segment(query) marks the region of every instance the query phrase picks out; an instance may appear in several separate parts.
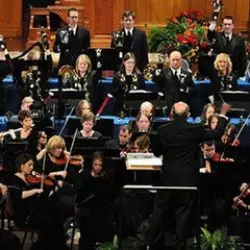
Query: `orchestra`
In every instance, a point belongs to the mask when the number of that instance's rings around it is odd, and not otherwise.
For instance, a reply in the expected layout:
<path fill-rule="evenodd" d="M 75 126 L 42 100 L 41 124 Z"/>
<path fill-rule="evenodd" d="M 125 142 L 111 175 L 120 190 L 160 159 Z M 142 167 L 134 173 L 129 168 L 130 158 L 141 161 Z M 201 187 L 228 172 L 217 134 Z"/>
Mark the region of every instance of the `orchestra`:
<path fill-rule="evenodd" d="M 135 177 L 138 172 L 145 174 L 146 185 L 159 184 L 179 186 L 165 172 L 168 182 L 162 182 L 162 169 L 167 166 L 166 162 L 170 160 L 172 164 L 171 174 L 181 181 L 187 176 L 193 179 L 194 172 L 209 185 L 217 184 L 208 195 L 209 186 L 197 181 L 188 183 L 187 186 L 196 186 L 200 189 L 201 199 L 201 213 L 209 209 L 209 219 L 219 216 L 220 212 L 210 204 L 212 200 L 217 204 L 224 202 L 221 208 L 225 213 L 223 219 L 217 223 L 222 227 L 230 214 L 245 217 L 250 215 L 250 192 L 248 173 L 247 166 L 250 162 L 250 157 L 244 147 L 244 137 L 246 133 L 250 114 L 242 119 L 241 123 L 235 124 L 230 114 L 234 107 L 229 100 L 224 100 L 221 96 L 222 91 L 237 91 L 237 78 L 233 71 L 233 63 L 228 54 L 222 52 L 216 56 L 211 76 L 211 87 L 208 92 L 210 103 L 205 104 L 197 122 L 189 108 L 193 100 L 193 96 L 197 94 L 191 73 L 182 69 L 182 54 L 174 49 L 170 55 L 170 66 L 161 70 L 153 68 L 153 80 L 159 88 L 154 92 L 155 100 L 150 100 L 144 95 L 142 101 L 136 100 L 135 108 L 129 105 L 128 98 L 129 94 L 141 90 L 146 92 L 145 75 L 137 66 L 138 58 L 127 46 L 126 53 L 119 53 L 121 63 L 119 68 L 114 69 L 109 90 L 100 94 L 98 89 L 102 83 L 103 77 L 91 55 L 86 52 L 90 44 L 89 31 L 77 26 L 78 10 L 72 7 L 68 13 L 71 25 L 57 31 L 54 50 L 62 53 L 58 73 L 58 92 L 50 96 L 48 78 L 54 73 L 52 57 L 48 46 L 41 41 L 29 48 L 17 58 L 10 58 L 6 43 L 2 43 L 1 49 L 4 53 L 8 70 L 2 74 L 12 73 L 18 83 L 18 94 L 21 101 L 13 100 L 20 109 L 15 115 L 8 120 L 8 127 L 0 132 L 0 200 L 10 199 L 13 207 L 13 220 L 16 226 L 30 228 L 39 235 L 32 249 L 66 250 L 66 234 L 70 227 L 63 224 L 69 221 L 80 230 L 79 249 L 94 250 L 100 242 L 111 241 L 114 232 L 119 235 L 116 223 L 118 215 L 113 209 L 116 204 L 119 192 L 125 183 L 142 184 Z M 134 153 L 137 160 L 141 157 L 145 163 L 149 154 L 153 163 L 155 159 L 154 155 L 161 157 L 161 166 L 153 171 L 144 168 L 146 163 L 137 170 L 128 170 L 128 153 Z M 184 132 L 180 129 L 173 138 L 171 132 L 179 129 L 178 124 L 182 118 L 178 111 L 178 104 L 185 104 L 185 119 L 193 118 L 192 125 L 198 131 L 198 135 L 188 126 Z M 121 52 L 123 48 L 124 39 L 132 39 L 125 29 L 113 34 L 113 46 Z M 75 38 L 76 32 L 84 32 L 86 40 L 82 48 L 70 54 L 70 46 L 78 44 L 77 40 L 71 44 L 69 39 Z M 180 160 L 179 165 L 191 167 L 188 159 L 193 154 L 199 165 L 185 171 L 179 176 L 178 170 L 173 167 Z M 234 180 L 233 187 L 226 190 L 217 190 L 225 176 Z M 114 128 L 98 126 L 98 122 L 107 119 L 114 119 Z M 40 117 L 34 115 L 34 105 L 49 112 L 42 112 Z M 124 16 L 124 22 L 134 22 L 134 15 Z M 138 116 L 127 117 L 129 109 L 135 109 Z M 185 200 L 189 207 L 188 216 L 192 215 L 191 202 Z M 40 122 L 44 119 L 50 119 L 50 127 Z M 238 162 L 239 156 L 244 150 L 244 160 Z M 166 129 L 168 135 L 165 141 L 165 134 L 156 134 Z M 75 130 L 74 135 L 68 133 L 70 126 Z M 105 130 L 110 129 L 113 136 L 107 136 Z M 239 167 L 236 178 L 231 172 Z M 213 223 L 208 223 L 208 229 L 215 229 Z M 73 116 L 75 123 L 70 124 L 69 119 Z M 152 178 L 152 172 L 157 172 L 157 178 Z M 177 211 L 181 204 L 180 200 L 176 204 Z M 195 197 L 190 194 L 190 198 L 194 203 Z M 213 138 L 203 136 L 212 133 Z M 168 115 L 160 118 L 158 113 Z M 104 117 L 107 113 L 115 116 Z M 217 20 L 218 13 L 212 15 Z M 188 138 L 191 132 L 194 139 Z M 78 97 L 69 98 L 70 94 Z M 175 158 L 178 150 L 179 158 Z M 183 154 L 189 150 L 188 156 Z M 215 102 L 215 97 L 220 101 Z M 15 127 L 10 127 L 13 122 Z M 164 106 L 168 111 L 164 112 Z M 225 166 L 229 168 L 228 173 Z"/>

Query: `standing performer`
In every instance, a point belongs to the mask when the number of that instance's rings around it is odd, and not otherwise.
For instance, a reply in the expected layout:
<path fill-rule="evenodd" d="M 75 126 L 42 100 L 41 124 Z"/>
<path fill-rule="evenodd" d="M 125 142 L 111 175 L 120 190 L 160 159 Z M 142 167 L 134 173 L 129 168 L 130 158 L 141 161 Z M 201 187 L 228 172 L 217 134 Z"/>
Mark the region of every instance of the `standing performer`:
<path fill-rule="evenodd" d="M 86 49 L 90 47 L 90 34 L 88 30 L 79 26 L 78 23 L 78 13 L 77 9 L 71 7 L 68 11 L 68 26 L 62 28 L 58 30 L 57 29 L 55 42 L 53 47 L 53 51 L 58 53 L 59 52 L 60 52 L 60 56 L 58 68 L 59 68 L 63 65 L 72 65 L 74 68 L 76 61 L 77 57 Z"/>
<path fill-rule="evenodd" d="M 148 63 L 148 51 L 147 40 L 145 32 L 140 30 L 135 27 L 134 28 L 135 13 L 130 10 L 126 10 L 123 14 L 122 18 L 123 20 L 124 26 L 125 27 L 120 30 L 115 32 L 113 32 L 112 42 L 111 43 L 111 47 L 116 47 L 116 48 L 121 50 L 122 54 L 124 55 L 129 52 L 134 53 L 138 67 L 141 71 L 145 68 Z"/>

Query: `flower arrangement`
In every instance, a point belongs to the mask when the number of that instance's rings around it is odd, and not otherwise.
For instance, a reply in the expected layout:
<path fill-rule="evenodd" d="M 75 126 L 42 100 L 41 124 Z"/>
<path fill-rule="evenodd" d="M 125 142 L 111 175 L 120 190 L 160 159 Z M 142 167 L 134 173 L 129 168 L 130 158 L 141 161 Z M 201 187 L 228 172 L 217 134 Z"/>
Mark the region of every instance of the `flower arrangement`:
<path fill-rule="evenodd" d="M 176 17 L 169 19 L 167 25 L 164 27 L 155 27 L 150 31 L 149 36 L 149 50 L 152 52 L 159 52 L 166 53 L 172 50 L 179 50 L 182 54 L 185 59 L 189 62 L 198 62 L 198 55 L 201 53 L 207 53 L 211 47 L 206 37 L 208 26 L 208 19 L 199 11 L 189 10 L 191 11 L 182 12 Z"/>

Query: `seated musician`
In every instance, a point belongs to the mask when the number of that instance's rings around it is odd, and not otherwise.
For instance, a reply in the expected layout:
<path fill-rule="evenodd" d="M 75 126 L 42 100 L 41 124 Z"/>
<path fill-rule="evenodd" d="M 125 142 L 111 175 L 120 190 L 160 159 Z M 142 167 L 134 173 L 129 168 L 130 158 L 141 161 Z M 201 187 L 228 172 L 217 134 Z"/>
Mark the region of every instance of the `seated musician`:
<path fill-rule="evenodd" d="M 28 96 L 27 96 L 23 98 L 21 105 L 21 110 L 26 110 L 31 111 L 30 107 L 31 107 L 34 101 L 32 97 Z"/>
<path fill-rule="evenodd" d="M 144 134 L 136 138 L 133 144 L 134 144 L 133 147 L 133 152 L 148 153 L 150 149 L 150 145 L 151 145 L 149 136 L 146 134 Z"/>
<path fill-rule="evenodd" d="M 11 138 L 13 139 L 22 140 L 28 141 L 28 152 L 29 152 L 33 155 L 35 155 L 36 144 L 37 140 L 37 133 L 36 129 L 32 127 L 33 125 L 33 121 L 31 112 L 27 110 L 21 110 L 18 115 L 18 120 L 21 124 L 22 126 L 20 129 L 20 131 L 16 131 L 15 134 L 15 138 Z M 10 135 L 7 139 L 6 137 L 7 142 L 10 138 Z"/>
<path fill-rule="evenodd" d="M 18 156 L 16 160 L 16 173 L 7 180 L 7 184 L 12 186 L 9 189 L 13 210 L 13 216 L 15 224 L 20 227 L 31 227 L 39 230 L 38 240 L 37 240 L 35 249 L 65 249 L 65 238 L 61 220 L 63 219 L 56 213 L 56 209 L 52 203 L 52 200 L 48 198 L 50 192 L 46 192 L 40 187 L 32 186 L 32 184 L 28 183 L 27 176 L 30 175 L 33 169 L 33 159 L 31 155 L 25 153 Z"/>
<path fill-rule="evenodd" d="M 140 106 L 140 113 L 143 113 L 149 116 L 153 115 L 152 114 L 153 104 L 150 102 L 147 101 L 143 102 Z"/>
<path fill-rule="evenodd" d="M 76 67 L 75 69 L 76 73 L 74 77 L 74 83 L 73 87 L 79 91 L 83 91 L 84 93 L 83 99 L 84 99 L 90 102 L 93 102 L 93 95 L 95 88 L 97 79 L 96 78 L 96 74 L 92 69 L 92 64 L 90 59 L 87 55 L 83 54 L 80 54 L 76 61 Z"/>
<path fill-rule="evenodd" d="M 150 116 L 146 115 L 147 114 L 141 113 L 139 111 L 137 118 L 136 117 L 136 122 L 134 130 L 136 132 L 148 132 L 150 125 Z"/>
<path fill-rule="evenodd" d="M 126 95 L 128 94 L 130 90 L 144 89 L 144 80 L 143 76 L 136 66 L 136 62 L 135 57 L 133 53 L 127 53 L 123 58 L 119 71 L 116 73 L 113 79 L 112 86 L 110 92 L 116 99 L 116 103 L 114 111 L 115 114 L 120 114 L 120 112 L 125 111 L 124 108 Z"/>
<path fill-rule="evenodd" d="M 96 138 L 101 138 L 102 136 L 102 134 L 100 132 L 93 130 L 93 128 L 96 122 L 95 115 L 91 112 L 87 112 L 89 113 L 86 113 L 81 116 L 81 120 L 82 126 L 83 129 L 79 131 L 77 135 L 78 137 L 87 138 L 93 137 Z"/>
<path fill-rule="evenodd" d="M 210 76 L 211 80 L 211 94 L 209 98 L 212 103 L 214 103 L 214 96 L 222 91 L 235 90 L 237 89 L 237 77 L 232 72 L 232 63 L 230 58 L 227 54 L 223 53 L 217 55 L 214 64 L 214 70 L 212 71 L 212 75 Z M 221 99 L 220 96 L 219 99 Z"/>
<path fill-rule="evenodd" d="M 214 171 L 213 166 L 213 162 L 234 162 L 234 159 L 232 158 L 224 157 L 224 153 L 223 156 L 221 153 L 217 152 L 216 151 L 216 146 L 215 141 L 203 141 L 201 145 L 202 156 L 201 159 L 201 167 L 200 172 L 205 173 L 211 173 Z"/>
<path fill-rule="evenodd" d="M 65 179 L 67 175 L 67 171 L 63 170 L 66 163 L 68 154 L 70 153 L 66 150 L 66 144 L 63 138 L 59 136 L 55 135 L 50 138 L 45 148 L 46 149 L 41 150 L 37 155 L 37 160 L 41 162 L 40 167 L 42 167 L 42 158 L 43 158 L 45 154 L 47 154 L 46 161 L 46 165 L 45 174 L 50 176 L 52 177 L 59 176 Z M 41 172 L 41 168 L 40 171 L 38 172 Z"/>
<path fill-rule="evenodd" d="M 78 177 L 76 188 L 76 204 L 78 212 L 80 223 L 80 230 L 81 236 L 79 244 L 79 249 L 83 249 L 94 250 L 96 242 L 102 242 L 112 240 L 113 236 L 112 230 L 113 232 L 111 216 L 110 189 L 110 183 L 106 175 L 104 167 L 104 160 L 102 155 L 99 151 L 92 154 L 92 161 L 90 169 L 86 167 L 82 173 Z"/>
<path fill-rule="evenodd" d="M 77 104 L 75 109 L 76 117 L 80 117 L 84 114 L 88 112 L 91 112 L 92 110 L 92 106 L 90 102 L 84 99 L 82 99 L 82 100 L 77 103 L 79 104 Z"/>
<path fill-rule="evenodd" d="M 47 143 L 47 135 L 45 131 L 39 131 L 38 133 L 37 142 L 36 151 L 36 155 L 44 149 L 45 149 L 45 147 Z"/>
<path fill-rule="evenodd" d="M 45 148 L 37 155 L 38 165 L 36 169 L 41 173 L 44 172 L 45 175 L 55 180 L 57 193 L 54 196 L 54 202 L 61 208 L 57 210 L 59 214 L 60 211 L 63 217 L 72 216 L 74 209 L 74 191 L 73 186 L 76 181 L 76 177 L 79 169 L 83 167 L 83 158 L 80 158 L 74 162 L 69 159 L 71 159 L 68 151 L 66 151 L 66 144 L 64 140 L 61 136 L 54 135 L 49 139 L 47 144 Z M 43 169 L 44 164 L 43 163 L 44 157 L 46 154 L 45 163 L 45 169 Z"/>
<path fill-rule="evenodd" d="M 250 215 L 250 189 L 249 184 L 245 183 L 242 183 L 240 186 L 239 190 L 241 194 L 235 197 L 234 196 L 233 202 L 234 200 L 233 209 L 239 209 L 240 214 L 243 215 Z"/>
<path fill-rule="evenodd" d="M 130 127 L 126 125 L 123 125 L 119 127 L 119 131 L 118 138 L 117 140 L 113 139 L 108 141 L 106 141 L 105 146 L 108 148 L 118 148 L 122 151 L 126 151 L 130 146 L 130 141 L 132 134 L 131 128 Z"/>
<path fill-rule="evenodd" d="M 216 113 L 216 106 L 213 104 L 210 103 L 206 104 L 203 108 L 203 110 L 201 116 L 201 122 L 204 126 L 205 127 L 209 127 L 209 123 L 208 120 L 210 116 Z"/>

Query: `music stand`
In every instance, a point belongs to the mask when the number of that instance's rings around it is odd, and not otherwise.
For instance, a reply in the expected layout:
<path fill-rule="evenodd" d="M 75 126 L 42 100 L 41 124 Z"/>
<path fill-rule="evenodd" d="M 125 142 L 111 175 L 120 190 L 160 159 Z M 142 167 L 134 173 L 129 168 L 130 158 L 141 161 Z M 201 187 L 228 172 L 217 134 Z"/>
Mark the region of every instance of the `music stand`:
<path fill-rule="evenodd" d="M 125 96 L 125 106 L 129 113 L 138 113 L 141 103 L 145 101 L 146 100 L 150 102 L 154 103 L 158 96 L 158 94 L 157 92 L 153 92 L 148 90 L 139 89 L 137 90 L 130 90 Z M 164 99 L 164 97 L 161 98 Z"/>
<path fill-rule="evenodd" d="M 118 52 L 116 49 L 112 48 L 100 48 L 92 49 L 94 48 L 90 48 L 83 51 L 84 54 L 88 55 L 91 61 L 93 70 L 94 69 L 107 70 L 116 70 L 118 65 L 120 64 L 120 62 L 118 56 Z"/>
<path fill-rule="evenodd" d="M 245 91 L 235 90 L 231 90 L 227 91 L 221 91 L 219 94 L 215 95 L 215 103 L 216 105 L 220 105 L 223 101 L 232 105 L 231 113 L 231 117 L 238 117 L 241 115 L 243 115 L 250 112 L 250 97 L 249 92 Z"/>
<path fill-rule="evenodd" d="M 74 147 L 77 148 L 95 148 L 97 149 L 102 147 L 103 146 L 103 142 L 102 138 L 92 137 L 85 138 L 77 137 L 75 140 Z M 73 138 L 73 136 L 67 136 L 69 135 L 65 136 L 64 137 L 67 147 L 69 145 L 71 145 Z"/>
<path fill-rule="evenodd" d="M 103 136 L 112 137 L 113 137 L 114 124 L 113 119 L 97 119 L 96 123 L 93 129 L 101 133 L 102 133 Z M 69 118 L 68 121 L 68 133 L 69 135 L 74 133 L 76 128 L 78 128 L 78 130 L 80 130 L 82 129 L 82 125 L 80 119 L 78 118 Z"/>
<path fill-rule="evenodd" d="M 22 153 L 27 151 L 28 147 L 28 141 L 24 140 L 9 140 L 6 144 L 6 153 L 7 151 L 6 157 L 7 165 L 9 165 L 8 170 L 8 172 L 15 172 L 15 161 L 18 155 Z"/>
<path fill-rule="evenodd" d="M 154 191 L 152 192 L 161 191 L 173 190 L 177 192 L 180 191 L 186 191 L 193 192 L 197 193 L 197 213 L 195 229 L 195 234 L 197 241 L 197 249 L 200 249 L 200 200 L 200 194 L 199 189 L 195 186 L 162 186 L 142 185 L 124 185 L 122 189 L 125 191 L 129 191 L 130 190 L 134 192 L 134 193 L 140 191 Z M 122 229 L 123 231 L 123 228 L 118 226 L 118 246 L 121 246 L 121 241 L 123 234 Z M 123 219 L 123 218 L 122 214 L 119 214 L 118 219 L 118 224 L 122 225 Z"/>

